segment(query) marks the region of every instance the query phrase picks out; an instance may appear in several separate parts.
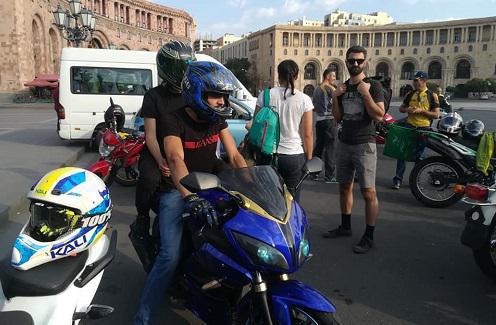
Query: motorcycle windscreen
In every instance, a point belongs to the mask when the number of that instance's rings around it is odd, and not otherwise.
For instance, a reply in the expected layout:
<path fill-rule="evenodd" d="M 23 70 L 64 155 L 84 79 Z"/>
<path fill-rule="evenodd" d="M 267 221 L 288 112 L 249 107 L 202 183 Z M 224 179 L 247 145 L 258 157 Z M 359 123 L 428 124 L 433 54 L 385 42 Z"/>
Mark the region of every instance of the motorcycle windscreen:
<path fill-rule="evenodd" d="M 270 166 L 256 166 L 248 168 L 231 169 L 221 172 L 218 176 L 221 181 L 221 185 L 226 189 L 230 191 L 235 191 L 243 194 L 257 204 L 269 214 L 273 217 L 281 221 L 285 219 L 287 213 L 287 209 L 282 181 L 274 169 Z"/>

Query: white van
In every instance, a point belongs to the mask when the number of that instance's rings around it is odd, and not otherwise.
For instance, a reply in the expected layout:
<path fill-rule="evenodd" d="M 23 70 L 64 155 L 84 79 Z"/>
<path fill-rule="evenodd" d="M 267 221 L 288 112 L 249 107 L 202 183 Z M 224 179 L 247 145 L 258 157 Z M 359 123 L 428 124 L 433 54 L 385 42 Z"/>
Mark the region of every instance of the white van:
<path fill-rule="evenodd" d="M 63 139 L 93 141 L 99 129 L 103 127 L 105 110 L 110 106 L 110 96 L 114 102 L 122 107 L 126 114 L 125 128 L 132 128 L 135 116 L 141 107 L 144 95 L 146 91 L 158 85 L 160 81 L 158 76 L 156 64 L 156 52 L 77 48 L 63 48 L 61 57 L 59 89 L 59 100 L 65 111 L 65 118 L 60 121 L 59 137 Z M 237 82 L 238 89 L 235 94 L 238 104 L 244 107 L 248 107 L 251 113 L 254 111 L 256 100 L 238 80 Z M 207 55 L 198 54 L 197 59 L 203 61 L 219 62 Z M 240 114 L 239 120 L 246 120 L 246 115 Z M 231 124 L 236 121 L 227 121 Z"/>

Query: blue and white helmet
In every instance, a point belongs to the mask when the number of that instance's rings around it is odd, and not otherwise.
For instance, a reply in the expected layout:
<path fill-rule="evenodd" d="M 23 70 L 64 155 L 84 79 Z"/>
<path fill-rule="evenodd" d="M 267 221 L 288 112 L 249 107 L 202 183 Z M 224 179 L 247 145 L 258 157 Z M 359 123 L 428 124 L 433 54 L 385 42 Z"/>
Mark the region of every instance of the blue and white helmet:
<path fill-rule="evenodd" d="M 112 205 L 108 188 L 100 178 L 91 172 L 80 168 L 69 167 L 52 170 L 33 185 L 27 196 L 30 201 L 30 218 L 21 231 L 14 244 L 11 260 L 12 266 L 23 271 L 45 263 L 84 251 L 97 241 L 104 233 L 111 216 Z"/>
<path fill-rule="evenodd" d="M 228 98 L 234 92 L 234 77 L 231 71 L 219 64 L 213 62 L 197 61 L 189 64 L 184 76 L 182 83 L 182 95 L 185 103 L 195 111 L 201 119 L 214 122 L 220 118 L 226 118 L 231 116 L 232 110 L 229 103 Z M 225 95 L 225 106 L 218 108 L 210 106 L 206 101 L 206 97 L 207 93 L 215 93 Z"/>

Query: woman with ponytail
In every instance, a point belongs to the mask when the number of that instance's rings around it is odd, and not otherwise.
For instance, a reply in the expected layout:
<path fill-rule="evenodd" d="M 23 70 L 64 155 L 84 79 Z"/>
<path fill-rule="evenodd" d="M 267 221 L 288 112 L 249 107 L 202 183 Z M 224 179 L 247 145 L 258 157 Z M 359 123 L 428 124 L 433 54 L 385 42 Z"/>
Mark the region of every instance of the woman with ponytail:
<path fill-rule="evenodd" d="M 313 103 L 309 96 L 296 89 L 295 84 L 299 71 L 298 65 L 292 60 L 284 60 L 277 67 L 279 86 L 270 89 L 270 106 L 279 114 L 280 130 L 280 141 L 275 153 L 277 156 L 277 167 L 280 174 L 284 180 L 286 185 L 297 202 L 300 198 L 300 190 L 295 189 L 302 175 L 302 168 L 306 161 L 312 159 L 313 145 L 313 126 L 312 117 Z M 263 105 L 263 91 L 258 98 L 255 116 Z"/>

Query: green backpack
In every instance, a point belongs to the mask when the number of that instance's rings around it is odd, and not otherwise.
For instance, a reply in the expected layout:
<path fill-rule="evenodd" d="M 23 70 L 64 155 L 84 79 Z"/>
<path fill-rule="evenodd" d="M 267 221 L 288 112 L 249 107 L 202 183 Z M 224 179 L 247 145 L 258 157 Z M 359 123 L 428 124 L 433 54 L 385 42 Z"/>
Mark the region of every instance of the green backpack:
<path fill-rule="evenodd" d="M 278 147 L 280 139 L 280 131 L 279 114 L 270 107 L 270 90 L 266 88 L 264 91 L 264 98 L 263 107 L 261 107 L 255 117 L 254 117 L 252 125 L 248 134 L 248 140 L 252 145 L 260 150 L 264 154 L 271 155 Z"/>

